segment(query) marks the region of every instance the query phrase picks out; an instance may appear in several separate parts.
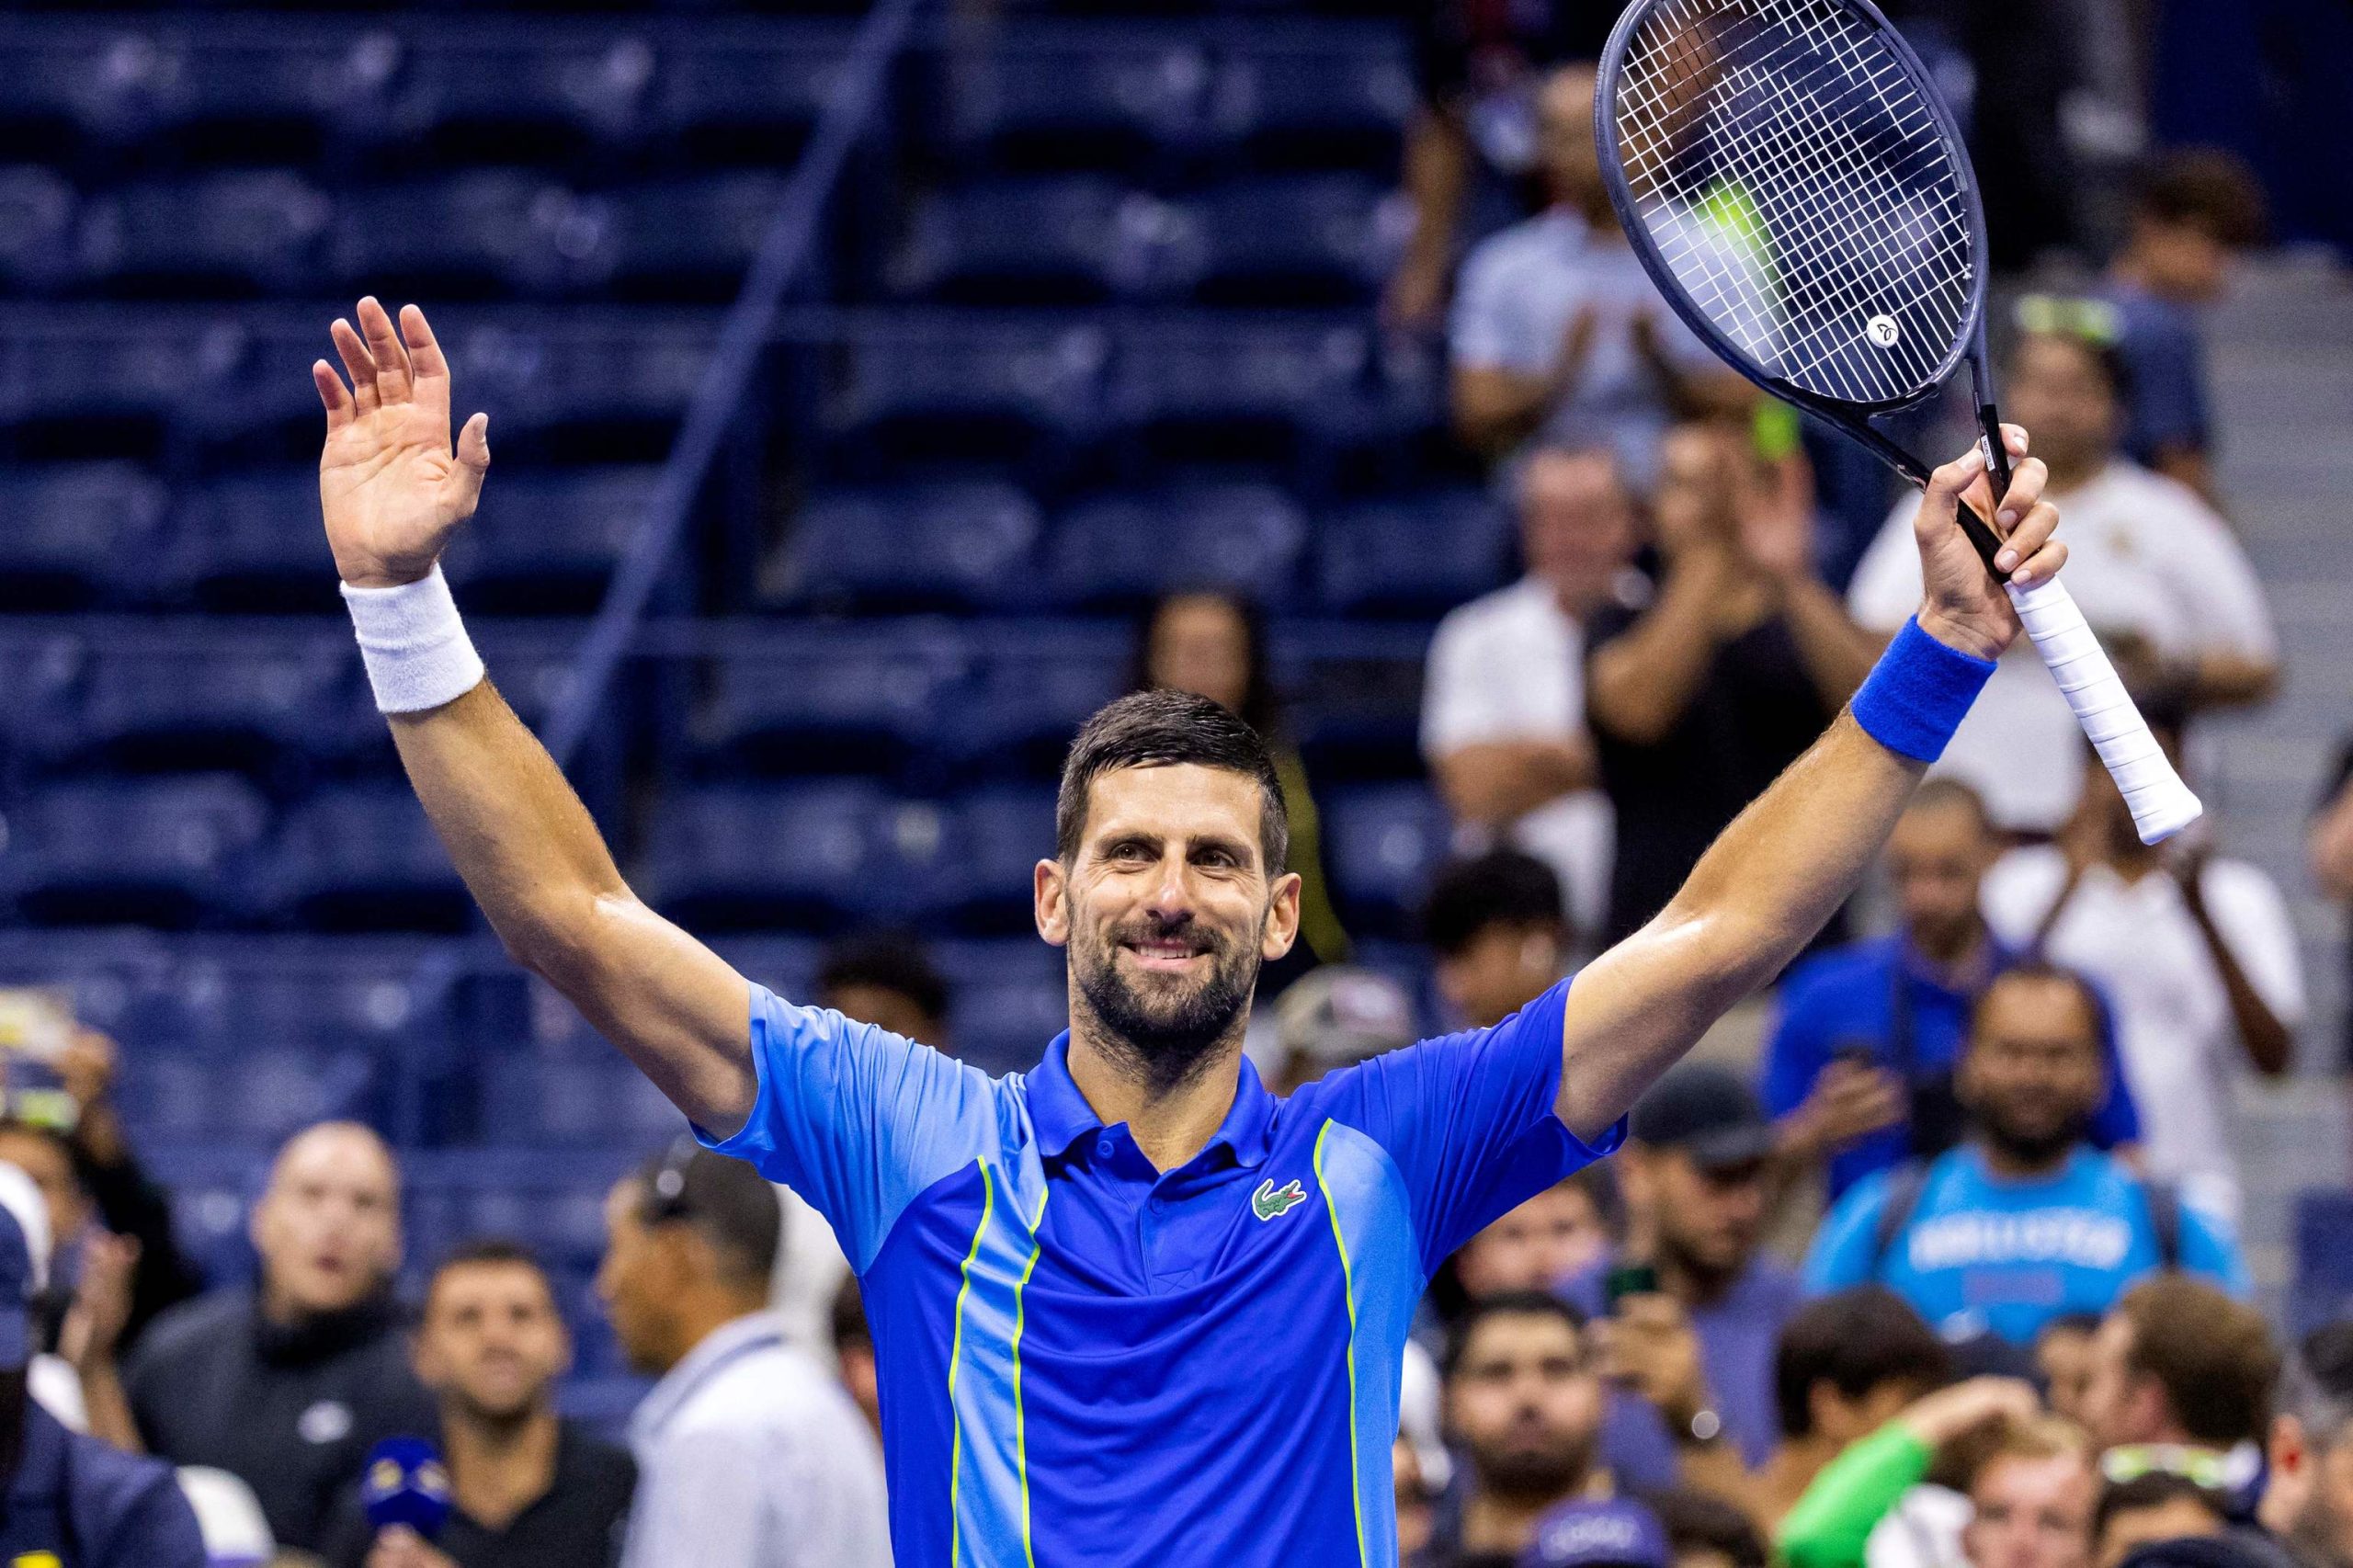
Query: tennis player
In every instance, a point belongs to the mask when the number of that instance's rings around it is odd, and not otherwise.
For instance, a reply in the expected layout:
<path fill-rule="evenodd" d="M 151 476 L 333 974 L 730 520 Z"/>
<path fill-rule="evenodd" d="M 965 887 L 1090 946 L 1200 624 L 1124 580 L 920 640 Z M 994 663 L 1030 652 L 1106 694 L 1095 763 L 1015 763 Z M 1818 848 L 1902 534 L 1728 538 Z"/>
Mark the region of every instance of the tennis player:
<path fill-rule="evenodd" d="M 634 897 L 559 770 L 484 678 L 436 561 L 477 503 L 490 459 L 481 414 L 450 440 L 450 372 L 422 312 L 366 301 L 332 332 L 348 383 L 324 359 L 313 370 L 328 418 L 321 477 L 325 525 L 370 677 L 412 781 L 459 869 L 513 954 L 570 997 L 688 1115 L 704 1142 L 791 1186 L 828 1218 L 862 1280 L 879 1361 L 894 1548 L 899 1568 L 1388 1567 L 1397 1560 L 1390 1459 L 1407 1324 L 1430 1271 L 1482 1225 L 1617 1146 L 1628 1106 L 1724 1010 L 1777 972 L 1847 894 L 2018 626 L 1951 516 L 1964 494 L 1990 511 L 1979 453 L 1938 469 L 1917 517 L 1927 596 L 1843 716 L 1723 834 L 1657 919 L 1503 1023 L 1379 1056 L 1278 1100 L 1241 1054 L 1256 974 L 1296 939 L 1301 879 L 1286 871 L 1283 800 L 1261 739 L 1217 704 L 1167 692 L 1122 698 L 1083 726 L 1063 769 L 1054 853 L 1033 869 L 1038 933 L 1068 954 L 1071 1027 L 1031 1073 L 994 1079 L 913 1041 L 770 994 Z M 2064 561 L 2040 462 L 2022 460 L 2005 506 L 2006 569 L 2039 583 Z"/>

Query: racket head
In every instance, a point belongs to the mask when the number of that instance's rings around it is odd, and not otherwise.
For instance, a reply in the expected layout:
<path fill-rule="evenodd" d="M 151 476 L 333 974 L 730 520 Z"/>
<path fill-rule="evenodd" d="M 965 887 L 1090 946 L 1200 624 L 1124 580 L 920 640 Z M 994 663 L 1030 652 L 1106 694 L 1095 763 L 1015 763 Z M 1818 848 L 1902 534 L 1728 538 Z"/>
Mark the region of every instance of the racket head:
<path fill-rule="evenodd" d="M 1846 429 L 1917 481 L 1927 467 L 1869 425 L 1872 416 L 1912 406 L 1936 392 L 1967 355 L 1984 384 L 1985 242 L 1982 199 L 1958 125 L 1919 57 L 1870 0 L 1634 0 L 1616 23 L 1602 57 L 1594 114 L 1605 187 L 1638 258 L 1678 316 L 1725 362 L 1764 390 Z"/>

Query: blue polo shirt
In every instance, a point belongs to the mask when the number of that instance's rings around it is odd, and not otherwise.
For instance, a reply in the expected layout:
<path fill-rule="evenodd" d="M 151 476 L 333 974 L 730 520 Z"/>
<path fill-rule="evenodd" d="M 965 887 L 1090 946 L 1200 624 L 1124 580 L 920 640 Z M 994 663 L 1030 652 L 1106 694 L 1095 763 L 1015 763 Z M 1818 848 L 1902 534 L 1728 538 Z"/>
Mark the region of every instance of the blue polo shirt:
<path fill-rule="evenodd" d="M 1404 1347 L 1415 1305 L 1436 1265 L 1491 1220 L 1616 1146 L 1620 1130 L 1588 1149 L 1556 1117 L 1566 982 L 1498 1026 L 1424 1042 L 1335 1073 L 1285 1100 L 1271 1096 L 1245 1060 L 1232 1108 L 1204 1150 L 1177 1170 L 1156 1172 L 1121 1124 L 1104 1126 L 1068 1075 L 1065 1034 L 1033 1073 L 995 1078 L 903 1038 L 752 988 L 751 1020 L 758 1096 L 745 1128 L 714 1147 L 792 1187 L 828 1218 L 860 1278 L 877 1357 L 897 1568 L 1390 1567 L 1397 1557 L 1391 1465 Z"/>
<path fill-rule="evenodd" d="M 1913 1074 L 1949 1072 L 1966 1034 L 1973 995 L 1947 986 L 1935 968 L 1899 933 L 1824 951 L 1793 968 L 1781 986 L 1779 1015 L 1764 1056 L 1758 1092 L 1770 1116 L 1785 1117 L 1805 1099 L 1822 1071 L 1843 1051 L 1866 1048 L 1878 1064 L 1901 1072 L 1895 1012 L 1900 1002 L 1909 1002 Z M 1909 1127 L 1900 1124 L 1858 1140 L 1832 1155 L 1825 1167 L 1828 1196 L 1835 1201 L 1866 1176 L 1895 1166 L 1911 1157 Z M 2140 1125 L 2109 1020 L 2104 1012 L 2100 1028 L 2109 1090 L 2087 1131 L 2094 1145 L 2107 1149 L 2139 1140 Z M 1996 970 L 2016 961 L 2018 954 L 1997 944 L 1994 952 Z"/>
<path fill-rule="evenodd" d="M 196 1517 L 168 1463 L 124 1453 L 91 1437 L 70 1432 L 38 1404 L 27 1402 L 22 1455 L 0 1511 L 0 1563 L 87 1568 L 204 1568 L 208 1556 Z"/>

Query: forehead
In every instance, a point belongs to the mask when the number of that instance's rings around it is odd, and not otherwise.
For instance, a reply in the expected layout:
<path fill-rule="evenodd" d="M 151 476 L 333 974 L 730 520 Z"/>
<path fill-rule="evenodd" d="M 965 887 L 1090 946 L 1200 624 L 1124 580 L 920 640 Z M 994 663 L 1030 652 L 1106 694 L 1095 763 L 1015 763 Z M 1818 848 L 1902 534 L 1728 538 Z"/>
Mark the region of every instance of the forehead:
<path fill-rule="evenodd" d="M 1891 837 L 1891 852 L 1897 854 L 1923 855 L 1947 853 L 1977 846 L 1984 835 L 1977 816 L 1965 805 L 1956 801 L 1933 801 L 1914 806 L 1901 816 Z"/>
<path fill-rule="evenodd" d="M 533 1305 L 552 1305 L 551 1290 L 538 1268 L 517 1260 L 457 1264 L 445 1268 L 431 1285 L 427 1304 L 429 1310 L 447 1311 L 464 1306 L 503 1305 L 521 1301 Z"/>
<path fill-rule="evenodd" d="M 2041 1041 L 2072 1040 L 2093 1045 L 2097 1032 L 2092 1010 L 2080 988 L 2065 980 L 2029 976 L 1997 980 L 1982 1005 L 1980 1035 Z"/>
<path fill-rule="evenodd" d="M 1986 1463 L 1973 1490 L 1982 1497 L 1996 1497 L 2014 1502 L 2036 1504 L 2067 1500 L 2078 1490 L 2088 1494 L 2092 1482 L 2085 1461 L 2074 1455 L 2061 1454 L 2044 1457 L 2000 1456 Z"/>
<path fill-rule="evenodd" d="M 394 1182 L 392 1168 L 385 1151 L 369 1137 L 356 1131 L 338 1130 L 310 1134 L 289 1146 L 279 1159 L 277 1175 L 278 1184 L 287 1186 L 355 1187 L 380 1194 L 389 1192 Z"/>
<path fill-rule="evenodd" d="M 53 1137 L 27 1127 L 0 1127 L 0 1150 L 5 1150 L 6 1162 L 19 1165 L 35 1176 L 63 1174 L 71 1169 L 71 1158 L 62 1144 Z"/>
<path fill-rule="evenodd" d="M 1083 846 L 1131 835 L 1184 841 L 1212 838 L 1256 846 L 1263 805 L 1258 783 L 1244 774 L 1193 763 L 1115 769 L 1097 776 L 1089 788 L 1081 835 Z"/>
<path fill-rule="evenodd" d="M 1547 1312 L 1507 1311 L 1485 1317 L 1476 1324 L 1463 1353 L 1462 1363 L 1491 1362 L 1574 1353 L 1580 1344 L 1578 1333 L 1565 1318 Z"/>

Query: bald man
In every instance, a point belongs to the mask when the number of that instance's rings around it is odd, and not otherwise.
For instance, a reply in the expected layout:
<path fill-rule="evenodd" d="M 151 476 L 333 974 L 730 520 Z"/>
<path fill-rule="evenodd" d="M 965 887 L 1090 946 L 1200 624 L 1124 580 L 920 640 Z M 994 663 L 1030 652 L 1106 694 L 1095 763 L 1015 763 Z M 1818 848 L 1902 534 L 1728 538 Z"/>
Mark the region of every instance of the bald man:
<path fill-rule="evenodd" d="M 318 1551 L 338 1494 L 358 1476 L 368 1449 L 387 1436 L 437 1431 L 436 1408 L 415 1377 L 404 1341 L 405 1322 L 390 1287 L 401 1258 L 399 1172 L 390 1151 L 372 1131 L 354 1123 L 329 1121 L 299 1132 L 279 1151 L 249 1228 L 261 1266 L 258 1289 L 216 1291 L 176 1308 L 154 1322 L 124 1377 L 139 1435 L 150 1451 L 179 1464 L 212 1465 L 239 1476 L 254 1489 L 281 1548 Z"/>

